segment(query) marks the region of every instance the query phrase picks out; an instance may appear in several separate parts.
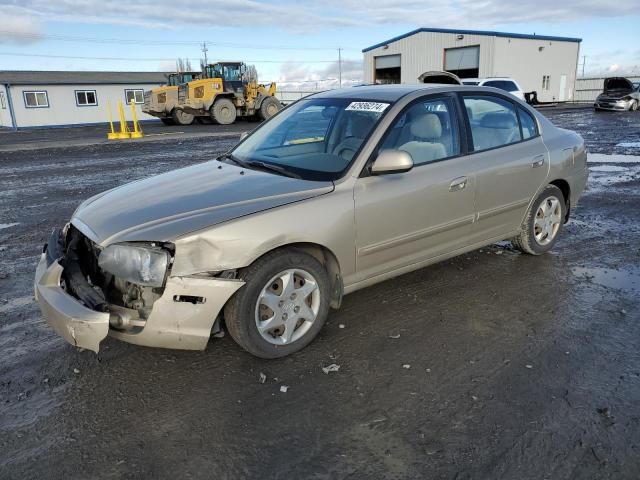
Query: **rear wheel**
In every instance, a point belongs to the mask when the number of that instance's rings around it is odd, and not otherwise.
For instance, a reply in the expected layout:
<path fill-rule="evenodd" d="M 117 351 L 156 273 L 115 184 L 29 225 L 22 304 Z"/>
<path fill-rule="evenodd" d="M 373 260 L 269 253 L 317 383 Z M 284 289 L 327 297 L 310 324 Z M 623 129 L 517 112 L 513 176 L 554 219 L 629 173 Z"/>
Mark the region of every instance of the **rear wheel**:
<path fill-rule="evenodd" d="M 220 98 L 216 100 L 211 108 L 211 118 L 217 123 L 222 125 L 226 125 L 234 123 L 236 119 L 237 115 L 236 107 L 230 99 L 226 98 Z"/>
<path fill-rule="evenodd" d="M 165 125 L 170 126 L 175 124 L 173 118 L 169 117 L 162 117 L 164 118 L 160 118 L 161 122 Z"/>
<path fill-rule="evenodd" d="M 281 103 L 273 96 L 269 96 L 264 99 L 261 104 L 259 113 L 261 118 L 264 120 L 266 120 L 270 118 L 280 111 L 282 107 Z"/>
<path fill-rule="evenodd" d="M 187 113 L 182 110 L 178 109 L 174 109 L 172 112 L 172 117 L 176 124 L 181 125 L 190 125 L 195 121 L 195 116 Z"/>
<path fill-rule="evenodd" d="M 247 283 L 233 295 L 225 307 L 224 316 L 227 329 L 234 340 L 243 348 L 254 355 L 263 358 L 276 358 L 286 356 L 303 348 L 311 342 L 320 330 L 328 315 L 330 290 L 328 274 L 320 262 L 311 255 L 296 249 L 276 251 L 266 255 L 242 271 L 239 277 Z"/>
<path fill-rule="evenodd" d="M 540 255 L 550 250 L 555 244 L 562 228 L 564 219 L 566 215 L 566 205 L 562 191 L 554 185 L 547 185 L 537 197 L 529 209 L 522 225 L 520 235 L 511 240 L 514 246 L 523 252 L 533 255 Z"/>

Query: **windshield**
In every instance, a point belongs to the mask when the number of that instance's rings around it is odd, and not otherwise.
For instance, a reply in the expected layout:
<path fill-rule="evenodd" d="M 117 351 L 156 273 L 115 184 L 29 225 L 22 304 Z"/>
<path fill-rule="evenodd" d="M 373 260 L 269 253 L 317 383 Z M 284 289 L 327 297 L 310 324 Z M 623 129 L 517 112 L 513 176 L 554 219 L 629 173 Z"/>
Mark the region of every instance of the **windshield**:
<path fill-rule="evenodd" d="M 248 137 L 231 152 L 234 158 L 246 164 L 253 162 L 276 166 L 292 175 L 311 180 L 334 180 L 340 178 L 348 168 L 367 138 L 391 103 L 382 102 L 342 99 L 309 99 L 298 101 L 279 113 Z"/>

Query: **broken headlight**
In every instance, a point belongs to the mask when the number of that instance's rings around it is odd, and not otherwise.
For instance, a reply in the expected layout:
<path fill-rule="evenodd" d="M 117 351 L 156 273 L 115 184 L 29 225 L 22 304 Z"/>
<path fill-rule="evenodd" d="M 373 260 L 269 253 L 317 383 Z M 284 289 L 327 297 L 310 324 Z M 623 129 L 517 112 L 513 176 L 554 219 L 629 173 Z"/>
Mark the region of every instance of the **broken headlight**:
<path fill-rule="evenodd" d="M 112 274 L 117 277 L 135 284 L 144 286 L 161 287 L 164 283 L 165 277 L 169 263 L 169 253 L 162 248 L 154 245 L 144 246 L 125 244 L 115 244 L 107 247 L 99 254 L 98 263 L 101 269 Z"/>

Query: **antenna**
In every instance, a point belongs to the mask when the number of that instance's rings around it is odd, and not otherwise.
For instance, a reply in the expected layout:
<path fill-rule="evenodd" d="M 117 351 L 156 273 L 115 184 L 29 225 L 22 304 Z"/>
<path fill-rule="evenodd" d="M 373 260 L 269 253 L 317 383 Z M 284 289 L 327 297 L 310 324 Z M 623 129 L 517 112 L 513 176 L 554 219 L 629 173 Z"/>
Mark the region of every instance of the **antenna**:
<path fill-rule="evenodd" d="M 341 51 L 343 50 L 342 48 L 338 48 L 338 57 L 339 77 L 339 86 L 341 89 L 342 85 L 342 70 Z"/>

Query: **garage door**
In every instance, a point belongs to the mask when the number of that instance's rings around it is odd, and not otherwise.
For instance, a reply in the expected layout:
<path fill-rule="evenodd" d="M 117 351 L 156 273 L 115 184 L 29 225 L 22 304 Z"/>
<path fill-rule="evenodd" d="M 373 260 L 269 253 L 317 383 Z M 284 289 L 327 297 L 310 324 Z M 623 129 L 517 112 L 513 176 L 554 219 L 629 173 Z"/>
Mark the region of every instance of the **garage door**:
<path fill-rule="evenodd" d="M 445 49 L 445 54 L 444 69 L 449 72 L 454 73 L 460 77 L 463 78 L 477 77 L 479 70 L 479 56 L 480 46 L 471 46 L 469 47 L 465 47 Z"/>
<path fill-rule="evenodd" d="M 375 69 L 399 68 L 401 65 L 401 58 L 400 53 L 396 55 L 392 55 L 380 56 L 375 57 Z"/>
<path fill-rule="evenodd" d="M 401 57 L 400 53 L 395 55 L 375 56 L 374 82 L 378 84 L 396 84 L 401 82 Z"/>

